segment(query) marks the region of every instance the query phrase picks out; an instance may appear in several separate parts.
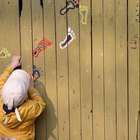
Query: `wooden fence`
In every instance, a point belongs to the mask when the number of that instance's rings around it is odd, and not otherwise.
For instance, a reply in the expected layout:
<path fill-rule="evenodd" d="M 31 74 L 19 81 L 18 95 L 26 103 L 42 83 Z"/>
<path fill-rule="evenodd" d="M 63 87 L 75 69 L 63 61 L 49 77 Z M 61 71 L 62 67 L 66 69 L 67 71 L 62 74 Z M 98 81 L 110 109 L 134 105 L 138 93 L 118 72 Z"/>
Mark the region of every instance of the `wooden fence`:
<path fill-rule="evenodd" d="M 139 123 L 140 115 L 139 110 L 140 102 L 140 52 L 139 48 L 140 44 L 140 2 L 137 0 L 81 0 L 79 1 L 73 0 L 0 0 L 0 73 L 8 64 L 13 54 L 21 54 L 22 58 L 22 68 L 30 73 L 34 73 L 36 80 L 36 86 L 40 92 L 47 104 L 46 110 L 36 122 L 36 140 L 140 140 L 139 132 L 140 134 Z"/>

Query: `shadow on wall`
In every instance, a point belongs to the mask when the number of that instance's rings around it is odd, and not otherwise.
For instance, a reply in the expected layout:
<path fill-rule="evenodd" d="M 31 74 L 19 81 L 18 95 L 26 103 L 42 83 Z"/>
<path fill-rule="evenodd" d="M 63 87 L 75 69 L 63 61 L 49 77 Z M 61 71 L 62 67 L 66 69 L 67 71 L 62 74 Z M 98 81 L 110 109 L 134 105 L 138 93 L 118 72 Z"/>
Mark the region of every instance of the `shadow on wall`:
<path fill-rule="evenodd" d="M 46 107 L 44 111 L 36 121 L 36 138 L 34 139 L 39 140 L 48 140 L 49 137 L 52 137 L 54 140 L 57 139 L 55 135 L 51 132 L 55 129 L 53 128 L 56 128 L 57 123 L 57 119 L 55 114 L 55 110 L 53 104 L 49 98 L 48 98 L 45 87 L 43 84 L 44 83 L 42 83 L 37 80 L 35 84 L 36 89 L 39 91 L 44 100 L 45 102 L 46 100 Z"/>

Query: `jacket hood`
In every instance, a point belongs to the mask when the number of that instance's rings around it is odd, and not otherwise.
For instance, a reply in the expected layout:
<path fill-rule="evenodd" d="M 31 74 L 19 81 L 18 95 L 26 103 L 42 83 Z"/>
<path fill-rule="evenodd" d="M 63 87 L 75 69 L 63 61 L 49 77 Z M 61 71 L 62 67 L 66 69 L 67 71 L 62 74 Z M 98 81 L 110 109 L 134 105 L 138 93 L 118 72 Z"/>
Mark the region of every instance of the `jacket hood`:
<path fill-rule="evenodd" d="M 27 97 L 27 93 L 29 86 L 29 75 L 26 71 L 22 70 L 15 70 L 9 77 L 5 83 L 2 89 L 1 96 L 2 100 L 8 108 L 10 111 L 14 106 L 15 108 L 19 106 L 24 102 Z"/>
<path fill-rule="evenodd" d="M 20 116 L 22 120 L 23 121 L 19 121 L 18 122 L 17 117 L 15 112 L 11 112 L 11 113 L 6 115 L 6 112 L 2 109 L 0 112 L 1 113 L 0 118 L 0 123 L 1 123 L 7 127 L 8 128 L 12 129 L 18 127 L 22 122 L 23 124 L 24 119 L 26 118 L 27 112 L 24 110 L 26 110 L 24 106 L 25 106 L 26 103 L 25 103 L 19 107 L 18 110 L 20 114 Z M 1 100 L 0 102 L 3 104 Z"/>

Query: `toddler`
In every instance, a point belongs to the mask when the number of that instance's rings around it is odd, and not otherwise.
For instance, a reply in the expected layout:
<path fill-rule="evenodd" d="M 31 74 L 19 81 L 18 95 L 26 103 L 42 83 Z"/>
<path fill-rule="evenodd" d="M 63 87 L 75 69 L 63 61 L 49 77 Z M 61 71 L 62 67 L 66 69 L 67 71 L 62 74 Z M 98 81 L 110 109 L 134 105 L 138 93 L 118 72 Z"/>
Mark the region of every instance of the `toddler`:
<path fill-rule="evenodd" d="M 3 73 L 0 77 L 0 139 L 3 140 L 34 140 L 35 138 L 35 125 L 34 123 L 37 117 L 42 113 L 45 108 L 45 103 L 37 90 L 34 86 L 34 82 L 33 77 L 29 75 L 26 71 L 20 69 L 14 70 L 16 68 L 20 66 L 21 65 L 20 61 L 21 57 L 19 56 L 13 56 L 12 60 L 9 66 L 5 69 Z"/>

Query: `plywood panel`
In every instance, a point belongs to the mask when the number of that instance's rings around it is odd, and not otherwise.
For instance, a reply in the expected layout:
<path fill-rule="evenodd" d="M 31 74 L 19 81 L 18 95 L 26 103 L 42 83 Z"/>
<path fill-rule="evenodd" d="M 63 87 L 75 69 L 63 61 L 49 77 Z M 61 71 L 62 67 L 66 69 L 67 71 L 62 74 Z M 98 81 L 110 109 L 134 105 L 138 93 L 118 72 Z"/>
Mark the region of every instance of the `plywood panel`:
<path fill-rule="evenodd" d="M 42 2 L 37 0 L 32 0 L 31 6 L 32 10 L 32 27 L 33 45 L 33 51 L 35 51 L 37 47 L 38 48 L 44 47 L 45 43 L 43 39 L 44 34 L 43 33 L 43 27 L 44 29 L 43 22 L 43 8 L 40 2 Z M 44 58 L 45 60 L 44 51 L 45 53 L 46 49 L 41 49 L 41 51 L 37 49 L 38 51 L 36 52 L 39 52 L 34 54 L 37 54 L 32 57 L 34 58 L 33 61 L 35 63 L 33 63 L 38 71 L 40 72 L 40 76 L 37 81 L 36 84 L 37 89 L 41 92 L 40 93 L 44 99 L 45 100 L 46 100 L 45 79 L 45 73 Z M 45 140 L 46 138 L 46 131 L 42 131 L 42 130 L 46 130 L 46 116 L 46 109 L 41 116 L 38 119 L 36 123 L 36 139 L 38 140 L 43 139 Z M 42 41 L 42 43 L 39 42 Z"/>
<path fill-rule="evenodd" d="M 92 85 L 93 89 L 93 136 L 94 140 L 104 140 L 104 95 L 103 82 L 104 78 L 103 71 L 103 51 L 104 53 L 103 47 L 104 43 L 103 45 L 103 4 L 102 0 L 96 1 L 97 0 L 93 0 L 92 3 L 92 57 L 92 65 L 93 63 L 92 70 L 93 74 L 92 77 L 93 81 Z"/>
<path fill-rule="evenodd" d="M 23 0 L 23 3 L 21 3 L 21 8 L 22 8 L 20 20 L 20 26 L 21 42 L 21 48 L 22 64 L 22 69 L 23 69 L 30 73 L 31 75 L 32 73 L 33 68 L 32 59 L 32 33 L 31 22 L 32 24 L 31 17 L 31 1 L 29 0 Z"/>
<path fill-rule="evenodd" d="M 64 139 L 69 139 L 69 110 L 68 87 L 68 61 L 67 48 L 61 49 L 59 45 L 60 45 L 60 42 L 63 42 L 67 35 L 67 22 L 66 15 L 60 15 L 60 9 L 66 6 L 66 1 L 58 0 L 56 1 L 55 1 L 56 25 L 56 38 L 57 62 L 57 90 L 58 108 L 58 129 L 59 127 L 58 134 L 58 138 L 59 140 Z"/>
<path fill-rule="evenodd" d="M 0 54 L 1 72 L 6 67 L 11 59 L 10 55 L 19 54 L 20 52 L 20 44 L 19 27 L 19 21 L 18 6 L 18 2 L 15 0 L 0 0 L 0 12 L 1 10 L 0 17 L 0 43 L 1 41 L 0 50 Z"/>
<path fill-rule="evenodd" d="M 46 84 L 47 100 L 46 98 L 47 106 L 47 131 L 46 129 L 47 135 L 47 140 L 51 140 L 58 139 L 58 129 L 57 124 L 58 126 L 57 111 L 57 96 L 56 79 L 57 78 L 56 71 L 56 40 L 55 17 L 55 2 L 53 1 L 49 1 L 45 0 L 43 1 L 44 5 L 44 37 L 45 37 L 52 42 L 52 44 L 50 47 L 49 46 L 45 52 L 45 64 L 46 80 Z"/>
<path fill-rule="evenodd" d="M 70 137 L 69 139 L 75 140 L 79 140 L 81 139 L 80 116 L 80 75 L 79 70 L 80 72 L 79 63 L 79 47 L 80 49 L 79 42 L 79 28 L 80 20 L 79 13 L 79 9 L 75 7 L 75 9 L 71 10 L 70 9 L 67 13 L 68 21 L 68 27 L 72 28 L 71 29 L 71 31 L 67 33 L 69 34 L 73 37 L 75 37 L 72 42 L 68 45 L 68 68 L 69 74 L 68 72 L 69 80 L 68 84 L 69 88 L 69 100 L 70 110 L 69 108 L 70 116 Z M 74 21 L 73 19 L 74 17 Z"/>
<path fill-rule="evenodd" d="M 110 140 L 116 140 L 116 107 L 115 82 L 115 44 L 115 19 L 114 10 L 115 12 L 114 5 L 115 5 L 114 0 L 106 0 L 108 1 L 104 2 L 104 82 L 105 100 L 105 139 Z"/>
<path fill-rule="evenodd" d="M 116 91 L 117 111 L 117 140 L 128 140 L 128 116 L 127 102 L 128 98 L 127 93 L 127 1 L 125 1 L 117 0 L 116 3 Z"/>
<path fill-rule="evenodd" d="M 128 44 L 129 42 L 128 47 L 128 82 L 129 104 L 128 103 L 129 111 L 129 132 L 128 130 L 129 135 L 129 139 L 136 139 L 137 127 L 137 119 L 139 107 L 139 72 L 140 72 L 139 69 L 139 22 L 136 21 L 137 15 L 136 9 L 138 9 L 139 5 L 137 0 L 130 1 L 130 0 L 128 2 Z M 137 6 L 138 4 L 138 8 Z"/>
<path fill-rule="evenodd" d="M 40 71 L 36 82 L 36 86 L 47 103 L 47 107 L 43 114 L 39 117 L 36 123 L 36 140 L 55 140 L 53 139 L 63 140 L 129 140 L 136 139 L 139 107 L 139 74 L 140 70 L 139 55 L 139 6 L 138 1 L 116 0 L 95 0 L 79 1 L 80 7 L 71 7 L 71 9 L 66 9 L 66 3 L 70 6 L 78 5 L 78 0 L 74 5 L 74 0 L 26 0 L 22 0 L 22 8 L 21 17 L 19 17 L 19 2 L 15 0 L 0 0 L 0 66 L 0 72 L 4 69 L 9 62 L 13 54 L 22 54 L 22 68 L 32 73 L 33 68 Z M 46 47 L 43 36 L 48 40 Z M 36 56 L 31 53 L 37 48 Z M 38 44 L 42 39 L 42 46 Z"/>
<path fill-rule="evenodd" d="M 88 1 L 80 1 L 80 4 L 83 6 L 87 6 L 89 10 L 89 12 L 87 18 L 87 24 L 80 24 L 80 77 L 81 75 L 80 79 L 81 101 L 81 123 L 82 139 L 85 140 L 92 140 L 92 99 L 91 82 L 91 16 L 90 7 L 91 5 L 90 0 L 86 0 Z M 80 13 L 80 8 L 79 11 Z"/>

